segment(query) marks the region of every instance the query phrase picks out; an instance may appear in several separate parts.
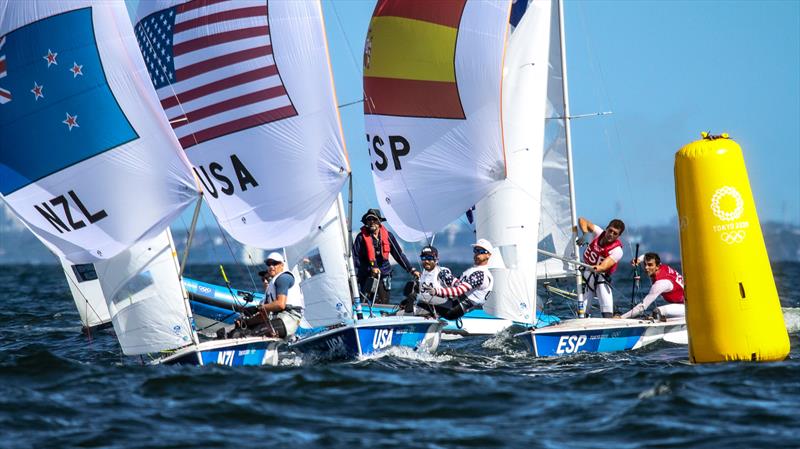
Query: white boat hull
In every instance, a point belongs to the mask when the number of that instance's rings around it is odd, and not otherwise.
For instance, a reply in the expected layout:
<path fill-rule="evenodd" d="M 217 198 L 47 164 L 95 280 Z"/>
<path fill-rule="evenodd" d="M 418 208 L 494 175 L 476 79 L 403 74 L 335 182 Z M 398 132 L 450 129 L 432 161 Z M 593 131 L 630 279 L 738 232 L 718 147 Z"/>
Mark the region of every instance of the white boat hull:
<path fill-rule="evenodd" d="M 278 347 L 286 343 L 283 339 L 264 337 L 247 337 L 245 338 L 214 340 L 183 348 L 168 356 L 153 362 L 159 364 L 176 364 L 203 365 L 216 364 L 230 366 L 241 366 L 278 365 Z"/>
<path fill-rule="evenodd" d="M 514 336 L 523 340 L 532 354 L 538 357 L 560 356 L 586 352 L 590 353 L 619 351 L 637 349 L 661 340 L 679 343 L 687 342 L 686 331 L 686 324 L 683 318 L 669 320 L 665 322 L 644 320 L 622 319 L 589 318 L 566 320 L 558 324 L 517 334 Z"/>

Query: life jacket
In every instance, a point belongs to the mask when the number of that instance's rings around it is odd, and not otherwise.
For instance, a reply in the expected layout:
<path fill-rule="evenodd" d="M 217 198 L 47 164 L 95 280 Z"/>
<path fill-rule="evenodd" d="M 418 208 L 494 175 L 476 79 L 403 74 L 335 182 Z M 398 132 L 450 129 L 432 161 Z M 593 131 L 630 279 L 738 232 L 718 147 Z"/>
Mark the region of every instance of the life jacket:
<path fill-rule="evenodd" d="M 287 293 L 286 307 L 285 311 L 294 311 L 301 313 L 304 306 L 304 299 L 297 282 L 289 289 Z M 280 276 L 288 275 L 295 279 L 294 275 L 291 271 L 285 270 L 273 278 L 272 278 L 268 285 L 266 295 L 266 301 L 267 303 L 275 301 L 277 294 L 275 283 Z"/>
<path fill-rule="evenodd" d="M 672 268 L 662 263 L 659 268 L 654 277 L 650 277 L 653 282 L 660 280 L 667 280 L 671 282 L 672 286 L 672 290 L 661 294 L 661 295 L 668 303 L 684 303 L 685 301 L 683 284 L 684 284 L 682 275 Z"/>
<path fill-rule="evenodd" d="M 361 234 L 364 240 L 367 252 L 368 259 L 371 266 L 376 266 L 376 255 L 371 233 L 366 226 L 361 228 Z M 390 252 L 390 245 L 389 234 L 385 227 L 381 226 L 379 228 L 379 238 L 381 246 L 381 252 L 384 259 L 388 260 Z"/>
<path fill-rule="evenodd" d="M 481 266 L 474 266 L 466 270 L 462 275 L 459 282 L 466 282 L 472 274 L 479 271 L 483 272 L 483 281 L 481 285 L 476 288 L 473 288 L 470 292 L 466 294 L 466 299 L 470 300 L 477 306 L 481 306 L 485 303 L 488 296 L 491 292 L 493 287 L 493 277 L 486 265 Z"/>
<path fill-rule="evenodd" d="M 583 254 L 583 261 L 588 264 L 595 265 L 599 264 L 604 260 L 609 257 L 611 251 L 616 248 L 622 247 L 622 243 L 618 238 L 612 243 L 602 247 L 599 242 L 605 237 L 605 231 L 604 231 L 594 239 L 587 247 Z M 604 273 L 609 276 L 617 269 L 618 263 L 616 263 L 609 269 Z"/>

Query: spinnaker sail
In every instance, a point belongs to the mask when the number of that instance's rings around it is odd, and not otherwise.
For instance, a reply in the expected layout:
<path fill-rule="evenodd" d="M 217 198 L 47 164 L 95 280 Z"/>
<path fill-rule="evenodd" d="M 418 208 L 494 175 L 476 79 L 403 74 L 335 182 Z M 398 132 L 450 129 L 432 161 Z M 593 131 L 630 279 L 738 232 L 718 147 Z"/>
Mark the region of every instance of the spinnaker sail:
<path fill-rule="evenodd" d="M 123 3 L 80 0 L 44 2 L 0 2 L 0 193 L 13 211 L 33 233 L 58 255 L 74 263 L 87 263 L 112 257 L 139 240 L 157 236 L 190 203 L 197 198 L 199 190 L 187 160 L 179 150 L 178 142 L 159 109 L 153 88 L 145 76 L 146 71 Z"/>
<path fill-rule="evenodd" d="M 399 236 L 404 240 L 415 241 L 427 237 L 453 221 L 498 185 L 506 177 L 506 165 L 504 161 L 500 95 L 504 51 L 510 2 L 458 0 L 427 2 L 380 0 L 376 5 L 368 32 L 364 55 L 365 122 L 373 176 L 380 207 Z"/>
<path fill-rule="evenodd" d="M 259 248 L 284 247 L 298 242 L 315 229 L 340 191 L 350 172 L 335 97 L 321 9 L 319 1 L 271 1 L 263 0 L 217 1 L 194 0 L 188 1 L 160 0 L 140 3 L 135 26 L 137 38 L 160 103 L 205 190 L 207 203 L 222 226 L 236 241 Z"/>

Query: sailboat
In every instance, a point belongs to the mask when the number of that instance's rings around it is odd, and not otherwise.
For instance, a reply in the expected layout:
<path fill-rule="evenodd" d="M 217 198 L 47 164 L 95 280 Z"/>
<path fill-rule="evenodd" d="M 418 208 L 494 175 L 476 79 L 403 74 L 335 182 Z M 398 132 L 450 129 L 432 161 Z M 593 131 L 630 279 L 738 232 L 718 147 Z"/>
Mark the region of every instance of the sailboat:
<path fill-rule="evenodd" d="M 373 165 L 373 179 L 382 210 L 401 239 L 413 241 L 427 239 L 475 205 L 476 237 L 488 239 L 498 249 L 489 261 L 495 284 L 482 312 L 496 319 L 497 329 L 517 323 L 533 330 L 517 335 L 527 341 L 535 355 L 561 355 L 565 350 L 548 352 L 536 340 L 557 335 L 556 341 L 573 341 L 571 352 L 631 349 L 655 340 L 649 336 L 685 330 L 684 322 L 669 326 L 637 320 L 569 320 L 555 326 L 537 303 L 537 278 L 575 277 L 577 294 L 581 294 L 580 275 L 571 263 L 578 255 L 569 133 L 569 116 L 560 17 L 560 2 L 542 1 L 492 2 L 452 1 L 411 8 L 407 3 L 389 0 L 377 4 L 368 36 L 364 75 L 366 127 Z M 477 318 L 475 311 L 461 319 L 466 323 Z M 546 249 L 551 256 L 537 257 L 538 249 Z M 588 344 L 600 338 L 605 344 Z"/>
<path fill-rule="evenodd" d="M 157 113 L 157 98 L 145 77 L 144 64 L 136 46 L 125 6 L 121 3 L 80 1 L 65 3 L 4 3 L 0 13 L 5 19 L 0 30 L 0 82 L 4 93 L 0 111 L 0 195 L 23 224 L 62 260 L 74 265 L 92 264 L 123 352 L 127 355 L 154 355 L 154 363 L 242 363 L 241 351 L 258 350 L 261 363 L 275 362 L 276 341 L 231 341 L 223 348 L 200 343 L 192 326 L 173 243 L 165 229 L 188 205 L 199 200 L 200 188 L 163 115 Z M 164 356 L 164 351 L 174 351 L 187 357 L 177 359 Z M 93 276 L 88 268 L 74 273 L 88 279 Z"/>
<path fill-rule="evenodd" d="M 207 194 L 206 199 L 220 226 L 238 242 L 257 248 L 287 248 L 313 240 L 330 209 L 341 203 L 340 193 L 350 173 L 335 96 L 320 2 L 316 1 L 273 2 L 261 0 L 218 2 L 194 0 L 141 2 L 135 22 L 137 39 L 162 107 Z M 422 340 L 438 342 L 439 322 L 415 317 L 353 322 L 350 307 L 360 305 L 351 283 L 330 286 L 350 296 L 343 313 L 316 334 L 305 336 L 291 345 L 297 351 L 318 351 L 317 342 L 339 341 L 338 334 L 355 329 L 381 334 L 377 349 L 359 345 L 346 355 L 359 355 L 396 345 L 419 347 Z M 326 303 L 306 294 L 305 314 L 323 316 Z M 350 238 L 340 206 L 335 216 L 340 239 Z M 342 249 L 333 263 L 352 270 L 352 256 Z M 410 326 L 424 327 L 419 341 L 391 336 L 411 334 Z M 300 286 L 313 284 L 310 279 L 302 279 Z"/>

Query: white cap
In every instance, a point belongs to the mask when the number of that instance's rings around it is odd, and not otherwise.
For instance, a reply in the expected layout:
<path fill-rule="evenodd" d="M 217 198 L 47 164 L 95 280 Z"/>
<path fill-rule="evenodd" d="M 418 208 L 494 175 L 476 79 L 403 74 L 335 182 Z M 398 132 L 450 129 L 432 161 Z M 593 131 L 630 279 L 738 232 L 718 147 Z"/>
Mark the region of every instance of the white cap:
<path fill-rule="evenodd" d="M 484 249 L 490 253 L 492 253 L 494 249 L 493 245 L 486 239 L 478 239 L 476 243 L 471 245 L 471 246 L 475 247 L 479 247 Z"/>
<path fill-rule="evenodd" d="M 265 263 L 270 260 L 277 262 L 284 263 L 285 263 L 285 261 L 282 255 L 278 252 L 271 252 L 267 257 L 265 260 Z"/>

